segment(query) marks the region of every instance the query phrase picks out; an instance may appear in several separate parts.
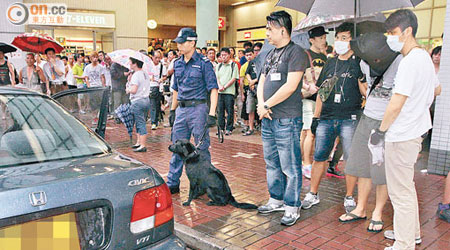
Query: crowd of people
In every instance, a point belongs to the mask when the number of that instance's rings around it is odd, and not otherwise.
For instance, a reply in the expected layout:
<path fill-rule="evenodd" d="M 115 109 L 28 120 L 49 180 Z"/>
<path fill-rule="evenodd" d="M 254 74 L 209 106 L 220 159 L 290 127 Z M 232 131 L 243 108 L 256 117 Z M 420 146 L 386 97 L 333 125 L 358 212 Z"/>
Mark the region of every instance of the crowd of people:
<path fill-rule="evenodd" d="M 422 147 L 422 142 L 431 128 L 434 97 L 440 94 L 441 88 L 436 75 L 439 71 L 441 47 L 434 47 L 430 55 L 416 43 L 417 19 L 411 10 L 398 10 L 390 15 L 385 23 L 387 34 L 372 32 L 357 37 L 353 23 L 344 23 L 335 29 L 334 52 L 327 44 L 325 27 L 317 27 L 308 31 L 310 48 L 305 50 L 291 41 L 292 23 L 290 15 L 284 11 L 273 12 L 267 18 L 267 38 L 269 43 L 275 46 L 262 61 L 262 66 L 259 70 L 255 59 L 263 47 L 262 43 L 245 42 L 244 49 L 236 53 L 233 47 L 225 47 L 220 49 L 196 47 L 197 34 L 190 28 L 183 28 L 175 40 L 178 50 L 171 50 L 160 47 L 139 51 L 151 60 L 151 72 L 143 71 L 144 61 L 131 56 L 129 69 L 113 61 L 104 51 L 93 52 L 89 55 L 75 54 L 59 57 L 52 48 L 45 51 L 45 60 L 32 52 L 26 55 L 26 67 L 16 70 L 0 51 L 0 80 L 2 85 L 23 85 L 32 90 L 52 95 L 65 89 L 111 86 L 112 112 L 121 104 L 130 103 L 138 137 L 132 148 L 136 152 L 146 152 L 147 129 L 145 124 L 150 123 L 152 131 L 160 126 L 166 110 L 170 110 L 168 125 L 172 127 L 172 141 L 194 137 L 199 154 L 210 160 L 208 127 L 216 125 L 226 135 L 231 135 L 237 127 L 242 127 L 242 136 L 253 136 L 256 130 L 261 130 L 270 199 L 257 209 L 260 213 L 285 212 L 280 224 L 291 226 L 300 218 L 300 209 L 309 209 L 320 203 L 319 187 L 324 172 L 339 178 L 345 178 L 347 188 L 343 203 L 346 213 L 337 219 L 345 223 L 367 219 L 367 203 L 372 185 L 376 185 L 376 204 L 367 230 L 376 233 L 383 231 L 383 209 L 389 197 L 394 208 L 394 230 L 384 231 L 385 237 L 396 241 L 390 249 L 414 249 L 414 245 L 421 242 L 418 205 L 414 181 L 414 167 Z M 172 194 L 178 193 L 183 163 L 180 157 L 174 154 L 171 160 L 167 183 Z M 444 198 L 438 207 L 438 217 L 450 223 L 450 177 L 447 177 Z M 310 190 L 301 201 L 302 175 L 311 180 Z M 79 112 L 83 113 L 89 101 L 79 97 L 77 101 Z M 345 171 L 339 170 L 338 163 L 342 157 Z M 356 184 L 359 192 L 356 200 L 353 195 Z"/>

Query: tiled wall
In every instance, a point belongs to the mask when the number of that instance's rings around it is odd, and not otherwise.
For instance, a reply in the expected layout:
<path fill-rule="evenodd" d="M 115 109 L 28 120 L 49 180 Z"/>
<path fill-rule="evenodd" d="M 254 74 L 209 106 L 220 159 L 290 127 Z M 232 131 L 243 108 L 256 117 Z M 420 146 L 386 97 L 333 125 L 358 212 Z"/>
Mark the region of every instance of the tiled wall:
<path fill-rule="evenodd" d="M 435 113 L 433 124 L 433 131 L 428 164 L 428 172 L 436 174 L 446 174 L 450 169 L 450 109 L 449 111 L 450 104 L 450 90 L 449 86 L 450 78 L 450 7 L 450 1 L 448 1 L 446 11 L 443 46 L 441 56 L 440 70 L 438 75 L 442 88 L 442 92 L 440 96 L 438 96 L 436 100 Z"/>

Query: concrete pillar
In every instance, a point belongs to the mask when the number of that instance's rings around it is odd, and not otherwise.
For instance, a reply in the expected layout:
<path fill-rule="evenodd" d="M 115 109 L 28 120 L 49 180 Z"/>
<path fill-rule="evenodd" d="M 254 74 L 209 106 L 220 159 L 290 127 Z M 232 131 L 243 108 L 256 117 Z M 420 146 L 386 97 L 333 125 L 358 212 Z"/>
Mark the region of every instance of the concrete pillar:
<path fill-rule="evenodd" d="M 441 56 L 440 71 L 439 69 L 438 77 L 442 87 L 442 94 L 436 98 L 435 112 L 434 115 L 432 138 L 428 163 L 428 172 L 436 174 L 444 174 L 450 170 L 450 112 L 448 112 L 448 108 L 450 105 L 450 29 L 450 1 L 447 1 L 446 14 L 444 25 L 444 35 Z"/>
<path fill-rule="evenodd" d="M 219 0 L 196 0 L 196 31 L 198 38 L 197 47 L 206 47 L 206 40 L 218 40 L 218 20 L 219 4 Z"/>

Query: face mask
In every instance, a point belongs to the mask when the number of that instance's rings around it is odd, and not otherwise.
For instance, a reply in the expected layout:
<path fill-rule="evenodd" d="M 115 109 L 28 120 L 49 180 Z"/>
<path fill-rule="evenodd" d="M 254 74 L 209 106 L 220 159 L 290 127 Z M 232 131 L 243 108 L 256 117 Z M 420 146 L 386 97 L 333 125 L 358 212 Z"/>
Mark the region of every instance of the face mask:
<path fill-rule="evenodd" d="M 334 45 L 336 53 L 340 55 L 346 54 L 350 49 L 349 42 L 343 41 L 335 41 Z"/>
<path fill-rule="evenodd" d="M 404 45 L 404 42 L 400 42 L 399 40 L 399 36 L 393 35 L 388 35 L 386 41 L 391 50 L 395 51 L 396 52 L 400 52 L 402 49 Z"/>

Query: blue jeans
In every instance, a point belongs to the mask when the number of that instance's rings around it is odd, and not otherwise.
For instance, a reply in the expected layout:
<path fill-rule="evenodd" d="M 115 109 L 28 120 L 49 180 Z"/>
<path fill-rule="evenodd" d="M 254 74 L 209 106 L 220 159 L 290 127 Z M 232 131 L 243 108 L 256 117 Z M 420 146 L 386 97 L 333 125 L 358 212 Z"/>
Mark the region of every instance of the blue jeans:
<path fill-rule="evenodd" d="M 351 145 L 353 137 L 358 121 L 349 119 L 347 120 L 320 120 L 316 132 L 316 139 L 315 146 L 314 161 L 322 162 L 327 160 L 332 150 L 337 136 L 339 136 L 339 140 L 341 141 L 343 148 L 344 156 L 344 160 L 347 160 Z"/>
<path fill-rule="evenodd" d="M 209 109 L 207 104 L 200 104 L 193 107 L 178 107 L 176 110 L 176 118 L 172 130 L 172 142 L 174 143 L 180 139 L 190 139 L 192 134 L 196 145 L 205 129 Z M 183 162 L 180 156 L 174 153 L 171 159 L 169 172 L 167 178 L 167 185 L 170 187 L 174 187 L 179 186 L 180 182 L 179 178 L 181 177 L 183 168 Z M 209 129 L 208 127 L 203 142 L 198 151 L 210 161 L 211 159 L 210 153 L 208 149 L 210 144 Z"/>
<path fill-rule="evenodd" d="M 136 128 L 136 132 L 140 135 L 145 135 L 147 134 L 145 117 L 149 110 L 149 99 L 147 98 L 143 98 L 132 102 L 130 107 L 132 115 L 133 115 Z"/>
<path fill-rule="evenodd" d="M 262 136 L 264 157 L 266 164 L 267 180 L 270 197 L 277 200 L 283 200 L 285 205 L 299 208 L 301 204 L 300 195 L 302 184 L 302 164 L 300 144 L 300 135 L 302 127 L 302 117 L 295 118 L 286 118 L 269 120 L 265 117 L 262 121 Z"/>

